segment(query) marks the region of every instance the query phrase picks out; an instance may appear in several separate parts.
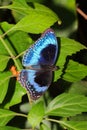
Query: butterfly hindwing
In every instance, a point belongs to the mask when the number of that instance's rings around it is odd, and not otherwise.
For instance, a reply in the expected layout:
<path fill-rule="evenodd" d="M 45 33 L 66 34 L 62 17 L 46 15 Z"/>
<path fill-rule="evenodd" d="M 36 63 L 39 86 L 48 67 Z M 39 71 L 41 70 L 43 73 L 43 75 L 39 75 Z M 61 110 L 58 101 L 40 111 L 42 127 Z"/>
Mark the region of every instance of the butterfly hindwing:
<path fill-rule="evenodd" d="M 22 85 L 23 86 L 28 90 L 26 91 L 29 91 L 31 99 L 35 100 L 38 99 L 42 94 L 43 96 L 43 93 L 47 90 L 51 83 L 52 77 L 52 72 L 51 71 L 47 71 L 41 72 L 43 71 L 28 70 L 22 70 L 20 73 L 18 80 L 19 80 L 19 81 Z"/>

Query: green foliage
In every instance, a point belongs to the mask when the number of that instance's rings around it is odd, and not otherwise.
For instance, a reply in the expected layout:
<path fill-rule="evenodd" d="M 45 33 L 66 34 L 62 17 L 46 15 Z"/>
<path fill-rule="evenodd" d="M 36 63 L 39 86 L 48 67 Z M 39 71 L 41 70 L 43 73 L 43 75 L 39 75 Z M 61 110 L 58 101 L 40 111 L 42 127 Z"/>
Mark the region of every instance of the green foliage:
<path fill-rule="evenodd" d="M 43 31 L 41 30 L 45 30 L 44 29 L 49 27 L 51 25 L 58 20 L 57 17 L 52 17 L 54 16 L 50 17 L 52 16 L 46 14 L 46 16 L 45 16 L 42 14 L 40 14 L 36 12 L 31 12 L 33 13 L 26 16 L 15 25 L 13 29 L 16 30 L 21 30 L 26 32 L 35 33 L 33 32 L 39 33 Z"/>
<path fill-rule="evenodd" d="M 11 9 L 16 11 L 20 14 L 22 14 L 23 18 L 11 29 L 16 30 L 21 30 L 26 32 L 35 33 L 40 33 L 47 28 L 48 28 L 52 25 L 58 20 L 58 16 L 51 10 L 43 5 L 42 5 L 38 3 L 32 3 L 32 6 L 30 3 L 30 6 L 26 4 L 25 0 L 21 0 L 23 1 L 19 0 L 20 1 L 15 0 L 14 0 L 12 5 L 10 5 L 6 8 Z"/>
<path fill-rule="evenodd" d="M 6 64 L 8 63 L 9 60 L 11 58 L 9 56 L 5 56 L 5 55 L 0 55 L 0 64 L 2 64 L 0 67 L 0 71 L 4 70 L 6 66 Z M 3 64 L 2 64 L 3 63 Z"/>
<path fill-rule="evenodd" d="M 10 89 L 9 90 L 9 91 L 6 96 L 6 102 L 4 106 L 6 108 L 8 108 L 21 102 L 22 100 L 22 96 L 25 95 L 26 91 L 23 87 L 22 89 L 20 85 L 17 81 L 16 84 L 14 82 L 15 85 L 15 89 L 12 96 L 11 95 L 13 89 L 12 88 Z M 10 102 L 9 100 L 9 95 L 11 98 Z M 14 85 L 12 86 L 13 87 L 14 87 Z M 21 91 L 20 92 L 20 90 L 21 90 Z M 10 87 L 11 87 L 11 86 L 10 86 Z"/>
<path fill-rule="evenodd" d="M 11 73 L 9 72 L 4 72 L 2 73 L 1 71 L 0 76 L 0 103 L 2 103 L 6 95 L 8 88 L 9 80 L 11 76 Z"/>
<path fill-rule="evenodd" d="M 2 127 L 1 125 L 0 129 L 3 130 L 21 130 L 18 128 L 8 126 L 4 126 Z"/>
<path fill-rule="evenodd" d="M 73 82 L 75 82 L 84 78 L 87 74 L 87 66 L 86 66 L 82 64 L 80 64 L 74 61 L 70 60 L 68 64 L 66 71 L 65 69 L 65 74 L 63 78 L 68 81 Z"/>
<path fill-rule="evenodd" d="M 0 109 L 0 126 L 2 126 L 6 125 L 9 121 L 10 120 L 15 116 L 15 113 L 11 111 L 3 109 Z"/>
<path fill-rule="evenodd" d="M 64 127 L 69 129 L 67 130 L 86 130 L 87 128 L 87 121 L 82 122 L 82 121 L 77 122 L 79 121 L 75 122 L 73 121 L 60 121 L 60 124 L 66 126 Z"/>
<path fill-rule="evenodd" d="M 42 120 L 45 112 L 44 107 L 44 106 L 43 102 L 38 102 L 40 103 L 35 104 L 32 108 L 28 115 L 28 119 L 30 124 L 34 127 L 36 127 Z"/>
<path fill-rule="evenodd" d="M 87 81 L 80 81 L 87 76 L 87 66 L 81 63 L 77 62 L 72 59 L 72 54 L 76 55 L 77 52 L 79 52 L 84 49 L 87 49 L 85 46 L 78 42 L 69 38 L 66 38 L 62 37 L 61 33 L 57 36 L 61 36 L 58 40 L 59 49 L 58 58 L 56 64 L 59 68 L 58 70 L 54 72 L 55 76 L 54 77 L 54 81 L 56 81 L 60 78 L 66 81 L 67 82 L 74 82 L 76 83 L 72 83 L 69 90 L 66 89 L 67 93 L 59 94 L 59 96 L 58 96 L 52 100 L 50 96 L 46 99 L 46 102 L 42 100 L 34 101 L 36 102 L 32 104 L 32 107 L 29 103 L 29 108 L 28 114 L 16 113 L 18 112 L 14 109 L 13 110 L 17 112 L 14 112 L 13 113 L 12 108 L 17 108 L 16 107 L 16 105 L 21 103 L 22 101 L 23 96 L 26 94 L 26 90 L 18 83 L 9 70 L 10 70 L 11 65 L 15 65 L 16 66 L 18 71 L 20 71 L 23 67 L 21 61 L 22 56 L 27 49 L 31 46 L 35 39 L 32 38 L 33 36 L 36 37 L 36 35 L 30 35 L 33 34 L 37 34 L 41 33 L 46 29 L 52 26 L 57 35 L 61 31 L 57 31 L 58 25 L 57 26 L 53 23 L 57 23 L 61 22 L 60 18 L 59 17 L 56 13 L 51 10 L 51 7 L 47 7 L 43 4 L 38 3 L 33 0 L 26 0 L 13 0 L 11 4 L 5 6 L 1 6 L 0 9 L 10 9 L 14 18 L 16 22 L 16 24 L 11 24 L 6 21 L 2 22 L 0 22 L 0 129 L 3 130 L 19 130 L 19 128 L 17 128 L 9 126 L 9 122 L 16 116 L 20 116 L 21 118 L 25 117 L 27 119 L 28 123 L 30 129 L 33 129 L 50 130 L 51 128 L 50 122 L 58 124 L 61 129 L 76 130 L 86 130 L 87 128 L 87 122 L 86 113 L 85 116 L 82 114 L 87 112 Z M 64 6 L 68 10 L 74 13 L 75 13 L 75 1 L 71 1 L 67 0 L 65 3 L 64 0 L 60 1 L 56 0 L 55 1 L 56 6 L 57 4 Z M 71 27 L 67 29 L 65 29 L 64 34 L 66 31 L 66 34 L 70 34 L 73 27 L 69 26 Z M 54 119 L 54 116 L 56 116 L 56 119 Z M 17 126 L 16 123 L 14 126 L 18 127 Z M 69 19 L 68 17 L 68 22 L 70 22 Z M 56 130 L 56 126 L 55 124 L 55 128 Z M 55 4 L 54 7 L 55 9 Z"/>
<path fill-rule="evenodd" d="M 52 101 L 48 106 L 46 111 L 46 115 L 50 115 L 59 116 L 66 117 L 73 116 L 77 114 L 79 114 L 83 111 L 87 111 L 86 102 L 87 102 L 87 98 L 86 98 L 82 95 L 68 94 L 63 94 L 57 97 L 53 100 Z"/>
<path fill-rule="evenodd" d="M 72 84 L 70 90 L 69 88 L 69 93 L 78 94 L 82 94 L 86 96 L 87 94 L 87 82 L 85 81 L 78 81 L 80 82 L 76 82 Z M 79 89 L 78 90 L 78 88 L 79 88 Z"/>
<path fill-rule="evenodd" d="M 41 125 L 40 129 L 43 130 L 50 130 L 50 128 L 45 124 L 41 124 Z"/>
<path fill-rule="evenodd" d="M 60 48 L 60 55 L 59 56 L 56 65 L 57 63 L 57 67 L 58 65 L 60 69 L 57 71 L 55 71 L 55 82 L 60 76 L 61 75 L 64 73 L 62 71 L 66 62 L 67 55 L 68 56 L 69 56 L 81 50 L 87 48 L 85 46 L 74 40 L 67 38 L 61 38 L 60 41 L 60 45 L 61 43 Z M 84 65 L 83 69 L 85 69 L 84 72 L 83 70 L 84 75 L 82 75 L 81 74 L 81 78 L 80 77 L 80 75 L 77 75 L 77 73 L 80 72 L 82 74 L 81 72 L 82 70 L 81 69 L 81 65 L 80 64 L 76 62 L 72 61 L 72 64 L 71 62 L 70 60 L 65 71 L 66 72 L 64 76 L 62 77 L 66 80 L 72 82 L 72 77 L 73 79 L 73 81 L 77 81 L 81 79 L 85 77 L 87 75 L 86 70 L 86 68 L 87 68 L 84 64 L 83 67 Z M 67 75 L 69 74 L 68 70 L 69 68 L 69 65 L 71 70 L 72 70 L 72 74 L 70 71 L 70 74 L 71 76 L 68 77 Z M 78 67 L 78 69 L 77 71 L 77 68 L 74 68 L 74 66 L 72 67 L 73 63 L 74 64 L 76 63 L 76 66 L 75 67 Z M 73 73 L 74 75 L 73 77 L 72 75 Z M 74 71 L 73 69 L 74 69 L 76 70 Z M 77 76 L 78 76 L 78 80 L 77 77 Z M 70 77 L 70 81 L 69 79 Z"/>

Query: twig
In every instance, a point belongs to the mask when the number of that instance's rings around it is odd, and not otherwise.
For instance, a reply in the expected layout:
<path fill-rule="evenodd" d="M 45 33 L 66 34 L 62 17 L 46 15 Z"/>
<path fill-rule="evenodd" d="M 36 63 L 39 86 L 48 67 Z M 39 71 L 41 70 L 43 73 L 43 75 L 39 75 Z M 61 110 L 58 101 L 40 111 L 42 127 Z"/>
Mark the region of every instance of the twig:
<path fill-rule="evenodd" d="M 85 14 L 78 6 L 76 9 L 79 14 L 86 20 L 87 20 L 87 14 Z"/>

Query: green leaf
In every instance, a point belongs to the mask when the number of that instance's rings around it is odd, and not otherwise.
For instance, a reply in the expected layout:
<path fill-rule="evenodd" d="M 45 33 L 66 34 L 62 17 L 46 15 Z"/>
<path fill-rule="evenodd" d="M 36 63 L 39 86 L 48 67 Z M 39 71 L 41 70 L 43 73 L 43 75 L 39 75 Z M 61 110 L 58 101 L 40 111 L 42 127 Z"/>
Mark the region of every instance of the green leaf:
<path fill-rule="evenodd" d="M 63 79 L 69 81 L 70 82 L 74 82 L 79 81 L 85 77 L 86 75 L 87 77 L 87 66 L 86 66 L 82 64 L 80 64 L 74 61 L 70 60 L 69 61 L 69 62 L 65 71 L 65 73 L 63 77 Z"/>
<path fill-rule="evenodd" d="M 35 104 L 30 111 L 28 115 L 28 120 L 30 124 L 31 124 L 33 128 L 40 124 L 41 120 L 42 121 L 44 114 L 44 106 L 43 102 L 38 102 L 40 103 Z"/>
<path fill-rule="evenodd" d="M 18 81 L 16 82 L 15 88 L 14 88 L 15 89 L 13 94 L 9 102 L 9 98 L 12 92 L 12 87 L 14 87 L 14 85 L 13 85 L 13 81 L 10 87 L 11 87 L 11 89 L 10 88 L 6 98 L 6 103 L 5 105 L 4 108 L 8 108 L 19 103 L 22 101 L 22 96 L 26 94 L 26 90 L 23 88 L 23 86 L 22 86 L 18 83 Z M 11 86 L 13 86 L 11 87 Z"/>
<path fill-rule="evenodd" d="M 0 51 L 1 56 L 2 55 L 4 55 L 8 56 L 9 55 L 15 62 L 15 64 L 18 70 L 20 70 L 22 67 L 22 65 L 19 59 L 17 58 L 18 59 L 14 59 L 14 57 L 18 56 L 19 52 L 21 57 L 21 54 L 22 56 L 24 52 L 29 46 L 30 44 L 31 46 L 32 41 L 30 37 L 29 37 L 27 33 L 20 31 L 16 31 L 14 32 L 10 32 L 7 37 L 6 37 L 2 40 L 4 40 L 4 45 L 0 40 L 0 48 L 4 51 Z M 4 33 L 2 31 L 2 30 L 3 28 L 4 32 L 6 32 L 11 29 L 12 29 L 13 25 L 8 24 L 8 23 L 5 22 L 1 24 L 1 27 L 2 29 L 0 30 L 0 34 Z M 10 50 L 11 54 L 9 53 Z M 9 48 L 9 51 L 8 50 Z"/>
<path fill-rule="evenodd" d="M 60 67 L 64 65 L 66 58 L 66 57 L 76 53 L 77 52 L 83 49 L 86 49 L 86 47 L 80 43 L 74 40 L 67 38 L 61 38 L 60 40 L 60 44 L 61 48 L 60 49 L 60 53 L 59 58 L 57 63 Z"/>
<path fill-rule="evenodd" d="M 3 130 L 21 130 L 21 129 L 9 126 L 0 126 L 0 129 Z"/>
<path fill-rule="evenodd" d="M 82 81 L 73 83 L 70 87 L 69 92 L 69 93 L 78 94 L 82 94 L 86 96 L 87 94 L 87 81 L 83 81 L 85 80 Z"/>
<path fill-rule="evenodd" d="M 43 13 L 39 14 L 41 13 L 32 12 L 32 13 L 28 15 L 23 18 L 14 26 L 13 30 L 21 30 L 27 32 L 34 33 L 38 34 L 36 33 L 41 33 L 42 32 L 47 28 L 48 28 L 52 25 L 57 21 L 57 17 L 50 16 L 49 14 L 41 14 Z"/>
<path fill-rule="evenodd" d="M 22 31 L 14 31 L 16 32 L 12 32 L 8 33 L 8 37 L 4 37 L 6 38 L 4 39 L 6 43 L 10 50 L 13 54 L 15 56 L 20 53 L 26 50 L 29 46 L 30 45 L 32 44 L 32 40 L 27 33 L 26 33 Z M 7 22 L 3 22 L 2 24 L 1 22 L 1 27 L 4 31 L 5 32 L 6 32 L 14 27 L 14 25 L 12 24 L 8 24 Z M 0 43 L 0 48 L 4 50 L 5 51 L 0 52 L 0 54 L 1 54 L 4 55 L 2 54 L 7 55 L 5 54 L 9 55 L 8 54 L 5 47 L 3 45 L 1 41 Z M 0 34 L 2 34 L 2 30 L 0 30 Z"/>
<path fill-rule="evenodd" d="M 70 122 L 71 121 L 87 121 L 87 113 L 82 113 L 75 116 L 71 117 L 69 117 Z"/>
<path fill-rule="evenodd" d="M 59 121 L 60 124 L 65 126 L 68 130 L 86 130 L 87 128 L 87 121 Z"/>
<path fill-rule="evenodd" d="M 10 9 L 12 9 L 21 13 L 22 14 L 26 14 L 27 12 L 28 9 L 29 11 L 29 6 L 27 5 L 26 0 L 22 0 L 22 1 L 20 0 L 16 1 L 18 0 L 13 0 L 11 5 L 6 6 Z"/>
<path fill-rule="evenodd" d="M 0 71 L 3 71 L 7 65 L 8 61 L 9 61 L 10 57 L 5 55 L 0 55 Z"/>
<path fill-rule="evenodd" d="M 41 124 L 40 130 L 50 130 L 50 128 L 45 124 Z"/>
<path fill-rule="evenodd" d="M 27 32 L 34 33 L 38 34 L 36 33 L 40 33 L 42 32 L 47 28 L 48 28 L 54 24 L 55 22 L 59 20 L 58 16 L 50 9 L 47 7 L 38 3 L 32 3 L 31 5 L 31 2 L 28 6 L 25 1 L 26 0 L 23 0 L 21 3 L 21 0 L 17 1 L 19 0 L 14 0 L 12 5 L 6 6 L 8 8 L 16 11 L 21 14 L 20 18 L 21 20 L 12 28 L 16 30 L 21 30 Z M 14 11 L 13 14 L 15 15 Z M 21 18 L 22 16 L 22 20 Z"/>
<path fill-rule="evenodd" d="M 69 94 L 63 93 L 65 94 L 62 94 L 58 96 L 51 102 L 50 103 L 48 106 L 45 114 L 48 115 L 59 116 L 66 117 L 73 116 L 77 114 L 80 114 L 82 112 L 87 112 L 87 97 L 86 97 L 82 95 Z"/>
<path fill-rule="evenodd" d="M 0 126 L 4 126 L 5 125 L 15 116 L 15 112 L 9 111 L 10 110 L 0 109 Z"/>
<path fill-rule="evenodd" d="M 30 13 L 30 11 L 33 11 L 33 8 L 26 3 L 26 0 L 21 0 L 23 1 L 19 0 L 15 0 L 11 3 L 13 4 L 9 4 L 11 5 L 6 6 L 7 8 L 17 12 L 19 14 L 24 16 Z M 14 11 L 13 14 L 14 16 Z"/>
<path fill-rule="evenodd" d="M 16 23 L 17 22 L 29 13 L 31 9 L 32 8 L 28 6 L 25 0 L 20 1 L 22 0 L 20 0 L 16 1 L 18 0 L 15 0 L 11 2 L 13 3 L 9 5 L 8 4 L 7 8 L 12 10 L 12 14 L 15 19 Z"/>
<path fill-rule="evenodd" d="M 13 10 L 13 15 L 16 16 L 20 18 L 20 21 L 12 28 L 16 30 L 21 30 L 27 32 L 34 33 L 38 34 L 36 33 L 40 33 L 42 32 L 47 28 L 48 28 L 53 25 L 53 24 L 59 20 L 58 16 L 50 9 L 47 7 L 38 3 L 30 3 L 27 5 L 25 1 L 26 0 L 23 0 L 21 3 L 21 0 L 17 1 L 19 0 L 14 0 L 12 5 L 6 6 L 9 10 L 10 9 L 14 10 L 18 12 L 18 16 L 17 15 Z M 20 13 L 20 17 L 19 15 Z"/>
<path fill-rule="evenodd" d="M 3 106 L 3 103 L 2 103 L 4 99 L 4 107 L 7 108 L 11 107 L 12 106 L 21 102 L 22 98 L 22 96 L 26 94 L 26 90 L 18 83 L 18 80 L 15 85 L 14 78 L 12 81 L 11 79 L 10 81 L 11 75 L 12 77 L 11 72 L 4 72 L 2 73 L 1 71 L 0 76 L 0 104 L 1 102 Z"/>
<path fill-rule="evenodd" d="M 57 16 L 52 10 L 45 6 L 41 4 L 34 2 L 28 2 L 28 3 L 27 5 L 26 0 L 24 0 L 20 1 L 22 0 L 17 1 L 19 0 L 14 0 L 12 4 L 7 6 L 5 6 L 9 9 L 10 9 L 14 10 L 23 15 L 27 15 L 33 13 L 31 12 L 44 13 L 42 14 L 47 13 L 54 16 L 54 15 Z"/>
<path fill-rule="evenodd" d="M 59 66 L 60 69 L 56 71 L 55 72 L 55 80 L 54 78 L 55 82 L 59 77 L 60 79 L 60 76 L 63 72 L 62 71 L 64 67 L 64 65 L 66 61 L 67 56 L 69 56 L 76 53 L 77 52 L 83 49 L 86 49 L 86 47 L 78 42 L 74 40 L 67 38 L 61 38 L 60 41 L 60 49 L 59 47 L 60 51 L 59 49 L 60 54 L 59 52 L 59 57 L 57 61 L 56 65 Z M 59 43 L 59 40 L 58 41 Z"/>
<path fill-rule="evenodd" d="M 6 95 L 8 88 L 9 80 L 11 76 L 11 73 L 9 72 L 4 72 L 2 73 L 1 71 L 0 76 L 0 103 L 2 103 Z"/>

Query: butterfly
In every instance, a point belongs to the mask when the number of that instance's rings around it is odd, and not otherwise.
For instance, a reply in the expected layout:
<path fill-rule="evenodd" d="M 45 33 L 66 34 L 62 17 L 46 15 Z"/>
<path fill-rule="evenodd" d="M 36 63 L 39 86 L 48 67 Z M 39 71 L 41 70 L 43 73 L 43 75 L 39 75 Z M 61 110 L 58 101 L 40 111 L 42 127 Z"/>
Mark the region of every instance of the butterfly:
<path fill-rule="evenodd" d="M 21 71 L 18 77 L 18 81 L 20 82 L 22 86 L 26 88 L 30 95 L 30 97 L 32 100 L 36 100 L 42 96 L 48 88 L 50 86 L 52 79 L 52 74 L 53 72 L 56 68 L 54 64 L 56 60 L 58 52 L 58 45 L 56 37 L 53 30 L 51 29 L 47 29 L 35 43 L 27 50 L 23 56 L 22 63 L 25 68 L 26 69 L 21 70 Z"/>

